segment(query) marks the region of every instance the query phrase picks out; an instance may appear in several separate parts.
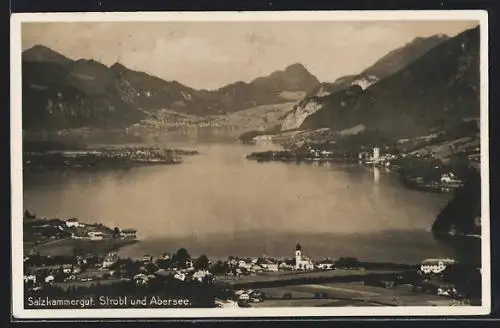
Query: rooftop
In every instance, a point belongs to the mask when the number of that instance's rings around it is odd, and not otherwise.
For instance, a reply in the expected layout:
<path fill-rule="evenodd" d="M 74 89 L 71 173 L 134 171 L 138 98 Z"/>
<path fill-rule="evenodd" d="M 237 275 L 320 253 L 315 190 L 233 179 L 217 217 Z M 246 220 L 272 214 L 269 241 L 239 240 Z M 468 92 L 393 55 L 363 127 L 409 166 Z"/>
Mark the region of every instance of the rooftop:
<path fill-rule="evenodd" d="M 451 259 L 427 259 L 422 261 L 422 264 L 436 264 L 440 262 L 443 262 L 445 264 L 451 264 L 455 263 L 455 260 Z"/>

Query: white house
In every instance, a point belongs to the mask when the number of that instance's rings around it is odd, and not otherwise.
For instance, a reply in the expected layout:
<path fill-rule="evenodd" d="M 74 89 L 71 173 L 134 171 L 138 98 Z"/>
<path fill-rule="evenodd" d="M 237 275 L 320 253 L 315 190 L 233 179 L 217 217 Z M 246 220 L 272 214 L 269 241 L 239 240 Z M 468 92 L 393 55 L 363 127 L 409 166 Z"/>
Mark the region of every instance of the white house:
<path fill-rule="evenodd" d="M 63 273 L 68 274 L 72 273 L 73 272 L 73 268 L 72 265 L 68 264 L 69 265 L 63 265 Z"/>
<path fill-rule="evenodd" d="M 75 228 L 80 226 L 80 224 L 77 218 L 70 218 L 65 221 L 66 226 L 69 228 Z"/>
<path fill-rule="evenodd" d="M 201 282 L 203 279 L 211 274 L 209 271 L 205 270 L 198 270 L 197 272 L 193 273 L 192 278 Z"/>
<path fill-rule="evenodd" d="M 314 269 L 314 265 L 310 259 L 306 257 L 302 256 L 302 249 L 299 243 L 296 245 L 295 258 L 296 260 L 295 265 L 295 269 L 298 270 L 312 270 Z"/>
<path fill-rule="evenodd" d="M 49 275 L 45 277 L 45 283 L 50 283 L 54 281 L 54 277 L 53 275 Z"/>
<path fill-rule="evenodd" d="M 104 238 L 104 234 L 102 232 L 96 231 L 92 231 L 88 232 L 88 237 L 89 235 L 90 240 L 103 240 Z"/>
<path fill-rule="evenodd" d="M 24 275 L 24 281 L 25 283 L 29 283 L 30 282 L 34 284 L 35 282 L 36 284 L 36 276 L 34 275 Z"/>
<path fill-rule="evenodd" d="M 456 177 L 453 173 L 449 172 L 450 173 L 446 173 L 442 174 L 440 180 L 442 184 L 446 183 L 450 184 L 457 183 L 462 183 L 462 181 Z"/>
<path fill-rule="evenodd" d="M 279 271 L 279 269 L 278 264 L 274 263 L 270 264 L 266 264 L 265 267 L 266 271 L 275 272 Z"/>
<path fill-rule="evenodd" d="M 146 275 L 141 273 L 136 275 L 133 278 L 136 284 L 140 285 L 142 284 L 146 284 L 148 281 L 148 279 Z"/>
<path fill-rule="evenodd" d="M 318 269 L 325 270 L 333 270 L 334 268 L 334 264 L 332 263 L 328 263 L 324 262 L 326 263 L 319 263 L 317 266 Z"/>
<path fill-rule="evenodd" d="M 244 293 L 240 295 L 239 296 L 239 300 L 247 301 L 251 298 L 250 297 L 248 293 Z"/>
<path fill-rule="evenodd" d="M 437 274 L 443 272 L 448 266 L 454 264 L 456 260 L 450 259 L 428 259 L 423 261 L 422 261 L 420 269 L 421 272 L 427 274 L 432 274 L 430 273 Z"/>
<path fill-rule="evenodd" d="M 186 277 L 186 274 L 181 272 L 177 272 L 174 276 L 174 278 L 182 281 L 185 281 Z"/>
<path fill-rule="evenodd" d="M 133 229 L 124 229 L 120 231 L 120 237 L 124 239 L 134 239 L 138 238 L 136 236 L 137 230 Z"/>
<path fill-rule="evenodd" d="M 144 255 L 140 258 L 141 263 L 142 262 L 152 262 L 153 260 L 153 256 L 149 255 L 150 254 L 146 254 Z"/>
<path fill-rule="evenodd" d="M 237 296 L 241 295 L 248 292 L 245 291 L 247 290 L 241 289 L 236 291 L 233 293 Z"/>

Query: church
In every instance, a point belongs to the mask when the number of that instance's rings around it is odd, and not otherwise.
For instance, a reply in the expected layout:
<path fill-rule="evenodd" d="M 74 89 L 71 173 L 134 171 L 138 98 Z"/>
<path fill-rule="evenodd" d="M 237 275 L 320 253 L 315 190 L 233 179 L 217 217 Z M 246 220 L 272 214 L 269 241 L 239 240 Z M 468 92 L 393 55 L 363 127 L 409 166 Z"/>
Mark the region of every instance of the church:
<path fill-rule="evenodd" d="M 312 261 L 308 258 L 302 255 L 302 250 L 301 245 L 297 243 L 296 247 L 295 256 L 295 269 L 298 270 L 312 270 L 314 269 L 314 265 Z"/>

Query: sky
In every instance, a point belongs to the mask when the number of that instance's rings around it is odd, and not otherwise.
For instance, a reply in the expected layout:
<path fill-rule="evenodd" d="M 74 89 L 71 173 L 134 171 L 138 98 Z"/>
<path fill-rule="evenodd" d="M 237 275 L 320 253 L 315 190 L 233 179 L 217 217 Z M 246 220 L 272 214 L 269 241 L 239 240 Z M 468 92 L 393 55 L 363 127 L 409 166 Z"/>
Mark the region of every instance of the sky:
<path fill-rule="evenodd" d="M 295 63 L 301 63 L 322 82 L 332 81 L 341 76 L 358 73 L 392 50 L 402 46 L 416 38 L 440 34 L 451 36 L 478 25 L 476 21 L 346 21 L 246 22 L 51 22 L 22 23 L 22 45 L 23 51 L 37 44 L 44 45 L 72 59 L 93 59 L 108 65 L 119 62 L 131 69 L 143 71 L 169 81 L 174 80 L 196 89 L 215 89 L 237 81 L 250 81 Z"/>

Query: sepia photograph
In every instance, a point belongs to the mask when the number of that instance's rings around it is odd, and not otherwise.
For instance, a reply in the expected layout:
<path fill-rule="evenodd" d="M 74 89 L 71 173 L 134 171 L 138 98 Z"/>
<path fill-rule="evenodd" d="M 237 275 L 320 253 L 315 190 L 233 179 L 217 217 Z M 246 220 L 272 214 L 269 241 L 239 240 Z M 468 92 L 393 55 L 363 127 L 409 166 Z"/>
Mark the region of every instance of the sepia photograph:
<path fill-rule="evenodd" d="M 486 11 L 421 11 L 114 13 L 14 14 L 11 19 L 11 91 L 12 260 L 13 314 L 16 318 L 160 318 L 469 315 L 490 313 L 490 272 L 488 126 L 488 24 Z"/>

